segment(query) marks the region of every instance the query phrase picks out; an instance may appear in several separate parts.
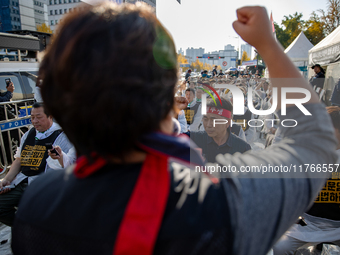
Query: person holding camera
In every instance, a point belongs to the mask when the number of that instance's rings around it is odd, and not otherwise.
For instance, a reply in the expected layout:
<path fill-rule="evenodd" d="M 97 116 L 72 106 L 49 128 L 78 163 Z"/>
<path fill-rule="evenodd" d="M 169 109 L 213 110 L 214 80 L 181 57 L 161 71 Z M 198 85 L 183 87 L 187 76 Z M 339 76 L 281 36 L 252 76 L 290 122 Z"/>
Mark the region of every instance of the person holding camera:
<path fill-rule="evenodd" d="M 0 102 L 8 102 L 12 99 L 14 90 L 15 88 L 13 82 L 12 83 L 11 79 L 6 79 L 6 89 L 7 91 L 3 94 L 0 95 Z"/>

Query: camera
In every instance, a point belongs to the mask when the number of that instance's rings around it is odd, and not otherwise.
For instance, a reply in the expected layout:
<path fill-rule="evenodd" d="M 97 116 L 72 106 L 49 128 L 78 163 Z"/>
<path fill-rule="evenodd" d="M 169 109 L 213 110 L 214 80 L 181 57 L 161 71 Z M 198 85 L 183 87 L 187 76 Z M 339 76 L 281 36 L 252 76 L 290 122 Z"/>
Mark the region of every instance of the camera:
<path fill-rule="evenodd" d="M 10 85 L 12 81 L 11 80 L 10 78 L 6 79 L 5 80 L 6 84 L 6 88 Z"/>

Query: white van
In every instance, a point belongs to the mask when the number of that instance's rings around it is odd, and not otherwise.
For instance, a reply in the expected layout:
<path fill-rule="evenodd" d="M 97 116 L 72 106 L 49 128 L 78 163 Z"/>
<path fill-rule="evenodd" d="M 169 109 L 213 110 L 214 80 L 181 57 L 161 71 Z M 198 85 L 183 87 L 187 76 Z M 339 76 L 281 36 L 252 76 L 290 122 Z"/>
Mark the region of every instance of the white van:
<path fill-rule="evenodd" d="M 6 92 L 6 84 L 5 79 L 11 78 L 15 88 L 13 95 L 12 101 L 14 101 L 34 98 L 34 96 L 36 85 L 36 78 L 38 74 L 39 63 L 35 62 L 28 62 L 6 61 L 0 61 L 0 92 L 2 93 Z"/>

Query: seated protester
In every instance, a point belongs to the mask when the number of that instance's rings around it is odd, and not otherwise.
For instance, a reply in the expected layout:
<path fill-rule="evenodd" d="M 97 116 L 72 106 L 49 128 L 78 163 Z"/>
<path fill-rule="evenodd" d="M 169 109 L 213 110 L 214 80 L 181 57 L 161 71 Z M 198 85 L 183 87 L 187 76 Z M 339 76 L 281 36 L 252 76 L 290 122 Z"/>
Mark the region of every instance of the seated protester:
<path fill-rule="evenodd" d="M 197 102 L 195 96 L 195 90 L 191 88 L 188 88 L 185 93 L 185 96 L 189 103 L 188 106 L 184 109 L 186 121 L 187 121 L 187 128 L 190 132 L 193 131 L 197 131 L 201 122 L 202 117 L 201 110 L 201 102 Z"/>
<path fill-rule="evenodd" d="M 220 74 L 219 72 L 218 76 L 223 77 L 225 77 L 225 73 L 224 75 L 223 70 L 220 70 Z"/>
<path fill-rule="evenodd" d="M 191 132 L 190 135 L 191 140 L 200 148 L 202 149 L 202 154 L 207 162 L 215 162 L 217 154 L 233 154 L 237 152 L 245 152 L 251 149 L 250 145 L 246 142 L 232 133 L 231 134 L 230 127 L 230 122 L 232 118 L 232 111 L 233 107 L 230 101 L 229 101 L 221 97 L 222 105 L 220 104 L 219 100 L 216 100 L 217 106 L 212 102 L 208 103 L 207 108 L 207 114 L 203 116 L 202 120 L 205 131 L 195 132 Z"/>
<path fill-rule="evenodd" d="M 40 66 L 39 75 L 43 80 L 41 92 L 46 105 L 75 146 L 78 155 L 82 155 L 74 166 L 64 171 L 51 171 L 41 176 L 28 187 L 21 200 L 12 231 L 12 249 L 14 254 L 36 255 L 69 254 L 127 254 L 213 254 L 264 255 L 295 221 L 314 199 L 329 175 L 323 172 L 316 178 L 310 178 L 312 173 L 301 173 L 303 178 L 291 178 L 293 173 L 276 173 L 277 178 L 256 178 L 255 173 L 240 173 L 237 177 L 232 174 L 220 179 L 203 177 L 207 174 L 195 172 L 195 166 L 202 166 L 202 160 L 185 138 L 172 136 L 173 126 L 174 90 L 177 80 L 178 69 L 176 48 L 170 35 L 157 19 L 152 8 L 145 5 L 114 4 L 109 1 L 94 7 L 90 6 L 66 15 L 53 43 L 48 49 Z M 290 84 L 274 81 L 273 85 L 279 90 L 283 87 L 301 87 L 311 91 L 311 100 L 304 106 L 314 117 L 306 116 L 295 106 L 287 107 L 286 119 L 296 118 L 298 126 L 284 130 L 285 139 L 272 150 L 221 155 L 217 157 L 217 164 L 236 167 L 260 165 L 321 164 L 335 163 L 336 156 L 334 151 L 336 143 L 330 119 L 315 93 L 302 77 L 273 37 L 267 11 L 261 7 L 245 7 L 237 10 L 238 20 L 233 23 L 235 29 L 244 41 L 256 47 L 266 64 L 272 78 L 289 78 Z M 88 94 L 100 99 L 94 104 L 88 104 Z M 112 114 L 108 122 L 106 111 Z M 88 59 L 84 65 L 84 54 Z M 289 98 L 298 98 L 293 94 Z"/>
<path fill-rule="evenodd" d="M 17 206 L 28 184 L 42 173 L 57 169 L 63 169 L 74 163 L 76 158 L 75 151 L 72 144 L 68 140 L 65 134 L 58 125 L 53 122 L 53 119 L 41 104 L 37 103 L 32 105 L 31 120 L 33 127 L 23 135 L 20 145 L 15 156 L 15 160 L 12 165 L 9 171 L 0 183 L 0 188 L 10 185 L 14 185 L 14 188 L 8 188 L 0 192 L 0 222 L 12 227 Z M 47 149 L 46 143 L 52 143 L 59 156 Z M 45 162 L 49 156 L 54 159 L 49 159 L 50 163 Z"/>
<path fill-rule="evenodd" d="M 274 255 L 281 255 L 295 254 L 295 251 L 303 246 L 307 247 L 310 246 L 325 242 L 329 243 L 333 243 L 340 246 L 340 197 L 339 199 L 340 174 L 334 170 L 332 174 L 332 178 L 327 181 L 326 184 L 320 192 L 313 205 L 303 216 L 307 225 L 303 226 L 299 224 L 295 224 L 285 233 L 274 247 Z M 336 106 L 331 106 L 326 108 L 331 117 L 333 125 L 338 142 L 337 146 L 338 164 L 340 163 L 340 107 Z"/>

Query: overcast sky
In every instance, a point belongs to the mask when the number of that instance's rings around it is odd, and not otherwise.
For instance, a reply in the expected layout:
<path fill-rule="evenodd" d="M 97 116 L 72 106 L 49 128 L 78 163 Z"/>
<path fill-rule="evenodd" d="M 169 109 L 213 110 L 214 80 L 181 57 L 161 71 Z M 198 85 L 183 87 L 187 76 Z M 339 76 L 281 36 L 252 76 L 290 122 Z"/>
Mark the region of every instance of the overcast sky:
<path fill-rule="evenodd" d="M 185 51 L 188 47 L 200 48 L 199 47 L 205 48 L 206 52 L 224 49 L 224 45 L 231 44 L 238 48 L 238 44 L 245 43 L 240 39 L 236 39 L 237 35 L 232 28 L 232 23 L 236 18 L 236 9 L 246 5 L 261 5 L 267 8 L 268 16 L 272 12 L 274 21 L 280 25 L 283 18 L 286 15 L 292 14 L 296 12 L 303 13 L 303 19 L 307 20 L 312 12 L 321 9 L 327 10 L 327 0 L 260 0 L 244 0 L 240 1 L 234 0 L 181 0 L 182 4 L 180 4 L 175 0 L 157 0 L 157 16 L 163 24 L 170 32 L 174 38 L 177 49 L 181 48 Z"/>

